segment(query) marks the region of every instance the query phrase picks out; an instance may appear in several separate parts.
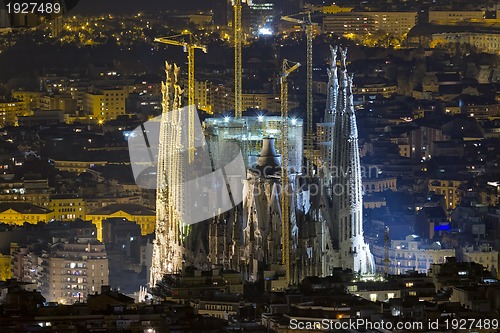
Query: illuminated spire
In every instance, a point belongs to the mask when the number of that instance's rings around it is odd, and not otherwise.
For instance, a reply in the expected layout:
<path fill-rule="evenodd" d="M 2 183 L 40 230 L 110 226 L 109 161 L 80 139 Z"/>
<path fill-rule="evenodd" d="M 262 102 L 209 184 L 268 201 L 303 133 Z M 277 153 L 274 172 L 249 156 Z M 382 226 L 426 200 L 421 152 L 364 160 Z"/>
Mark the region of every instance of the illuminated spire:
<path fill-rule="evenodd" d="M 156 235 L 153 245 L 153 254 L 150 278 L 150 287 L 154 287 L 158 281 L 162 279 L 164 274 L 178 273 L 182 267 L 182 260 L 184 249 L 182 245 L 181 228 L 181 215 L 179 209 L 183 205 L 182 188 L 182 167 L 183 159 L 181 139 L 182 135 L 182 120 L 179 110 L 183 92 L 178 83 L 179 68 L 174 63 L 173 70 L 171 65 L 166 62 L 166 79 L 162 86 L 162 113 L 160 128 L 157 175 L 156 210 Z"/>
<path fill-rule="evenodd" d="M 352 92 L 352 76 L 347 73 L 347 49 L 339 47 L 340 57 L 340 66 L 336 66 L 337 48 L 332 48 L 332 60 L 328 73 L 329 77 L 327 103 L 327 108 L 325 112 L 325 123 L 319 126 L 323 132 L 322 155 L 324 167 L 323 178 L 331 204 L 331 221 L 327 221 L 328 227 L 337 254 L 335 266 L 346 268 L 365 275 L 374 274 L 374 262 L 369 247 L 365 242 L 363 233 L 362 212 L 363 205 L 362 198 L 362 184 L 357 125 Z"/>

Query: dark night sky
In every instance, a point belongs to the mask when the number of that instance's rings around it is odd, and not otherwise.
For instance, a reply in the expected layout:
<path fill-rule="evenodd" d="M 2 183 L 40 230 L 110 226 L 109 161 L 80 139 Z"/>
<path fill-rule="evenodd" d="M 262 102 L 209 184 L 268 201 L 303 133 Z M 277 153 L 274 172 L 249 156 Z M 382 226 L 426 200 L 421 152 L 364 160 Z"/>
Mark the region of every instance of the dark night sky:
<path fill-rule="evenodd" d="M 213 5 L 215 1 L 211 0 L 147 0 L 80 0 L 74 9 L 69 13 L 80 14 L 90 14 L 113 13 L 117 14 L 128 13 L 136 13 L 140 11 L 147 12 L 165 10 L 177 10 L 200 9 L 210 9 Z"/>

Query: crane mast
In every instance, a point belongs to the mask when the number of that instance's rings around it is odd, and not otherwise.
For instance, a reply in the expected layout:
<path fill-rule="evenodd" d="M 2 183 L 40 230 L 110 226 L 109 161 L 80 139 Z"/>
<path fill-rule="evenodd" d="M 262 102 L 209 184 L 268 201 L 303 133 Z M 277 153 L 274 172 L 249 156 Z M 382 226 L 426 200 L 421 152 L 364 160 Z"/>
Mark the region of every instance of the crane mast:
<path fill-rule="evenodd" d="M 312 91 L 313 69 L 313 32 L 314 26 L 318 24 L 311 21 L 310 12 L 300 13 L 289 16 L 283 16 L 281 19 L 288 22 L 299 24 L 302 26 L 305 31 L 307 43 L 306 48 L 306 57 L 307 61 L 306 68 L 306 108 L 307 120 L 306 133 L 305 148 L 306 156 L 308 161 L 307 168 L 309 175 L 312 171 L 313 147 L 313 139 L 314 135 L 313 130 L 313 95 Z M 299 19 L 291 17 L 298 15 L 305 15 L 305 19 Z"/>
<path fill-rule="evenodd" d="M 384 244 L 385 256 L 384 261 L 383 259 L 384 265 L 385 275 L 387 276 L 389 273 L 389 263 L 390 265 L 389 252 L 390 243 L 389 232 L 389 227 L 387 226 L 385 227 L 384 238 Z"/>
<path fill-rule="evenodd" d="M 169 45 L 182 46 L 185 52 L 187 52 L 188 68 L 188 135 L 188 160 L 190 164 L 194 160 L 195 150 L 195 134 L 194 136 L 196 106 L 195 105 L 195 49 L 200 49 L 206 53 L 207 49 L 205 45 L 202 45 L 195 42 L 191 33 L 186 34 L 181 34 L 173 36 L 155 38 L 153 41 Z M 183 40 L 187 36 L 189 40 Z"/>
<path fill-rule="evenodd" d="M 234 30 L 234 83 L 235 109 L 235 118 L 242 118 L 242 51 L 242 41 L 243 37 L 242 28 L 242 0 L 233 0 L 234 16 L 233 28 Z"/>
<path fill-rule="evenodd" d="M 310 23 L 305 26 L 306 33 L 307 45 L 307 64 L 306 73 L 307 77 L 306 82 L 306 107 L 307 117 L 306 140 L 306 150 L 309 154 L 307 161 L 307 169 L 309 174 L 313 173 L 312 172 L 312 164 L 313 142 L 313 104 L 312 81 L 313 77 L 312 76 L 313 69 L 312 68 L 312 49 L 313 27 Z"/>
<path fill-rule="evenodd" d="M 290 253 L 290 234 L 289 189 L 289 165 L 288 142 L 288 84 L 287 79 L 288 75 L 300 67 L 300 63 L 294 63 L 290 62 L 286 59 L 284 59 L 280 81 L 281 85 L 281 157 L 281 184 L 282 188 L 281 195 L 282 242 L 282 263 L 285 267 L 287 284 L 289 285 L 291 280 Z"/>

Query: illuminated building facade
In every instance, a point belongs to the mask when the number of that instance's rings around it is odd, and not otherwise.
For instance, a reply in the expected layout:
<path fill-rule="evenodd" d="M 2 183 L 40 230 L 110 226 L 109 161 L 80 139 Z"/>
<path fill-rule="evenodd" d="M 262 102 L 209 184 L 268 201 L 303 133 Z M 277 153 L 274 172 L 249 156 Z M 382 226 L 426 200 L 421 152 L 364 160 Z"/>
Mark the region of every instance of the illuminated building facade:
<path fill-rule="evenodd" d="M 361 172 L 356 119 L 353 106 L 352 79 L 348 76 L 345 64 L 346 52 L 342 50 L 341 67 L 336 66 L 336 50 L 334 50 L 332 64 L 329 70 L 328 97 L 325 115 L 326 122 L 319 125 L 321 144 L 321 168 L 319 173 L 310 176 L 302 170 L 303 152 L 303 123 L 301 119 L 288 118 L 289 134 L 287 142 L 289 154 L 290 214 L 290 236 L 288 244 L 281 244 L 282 212 L 280 200 L 282 194 L 281 173 L 281 141 L 282 117 L 263 116 L 235 118 L 230 117 L 206 119 L 203 125 L 206 140 L 210 148 L 210 157 L 215 161 L 231 161 L 234 144 L 240 148 L 247 170 L 243 183 L 242 203 L 235 202 L 232 209 L 219 215 L 208 221 L 208 259 L 211 266 L 242 272 L 245 280 L 256 281 L 264 279 L 265 272 L 274 272 L 279 275 L 285 273 L 282 252 L 287 245 L 290 255 L 289 283 L 297 284 L 308 276 L 327 276 L 332 274 L 334 267 L 342 267 L 364 276 L 374 274 L 375 263 L 363 234 L 363 210 Z M 156 251 L 153 255 L 152 282 L 158 281 L 163 274 L 174 274 L 180 271 L 184 265 L 196 265 L 181 235 L 178 213 L 173 208 L 171 200 L 182 200 L 182 193 L 171 186 L 168 198 L 158 190 L 157 209 Z M 165 177 L 172 177 L 176 174 L 170 172 L 165 176 L 161 175 L 162 163 L 169 163 L 169 170 L 175 170 L 176 160 L 170 156 L 166 162 L 159 156 L 158 181 L 163 182 Z M 169 144 L 175 140 L 175 135 L 167 136 L 160 130 L 160 153 L 166 149 L 162 144 Z M 214 187 L 211 198 L 219 196 Z"/>
<path fill-rule="evenodd" d="M 86 220 L 91 220 L 94 225 L 96 225 L 97 231 L 97 239 L 102 241 L 103 237 L 103 221 L 112 218 L 122 218 L 137 223 L 141 228 L 142 235 L 146 235 L 154 232 L 156 216 L 154 210 L 150 209 L 147 207 L 137 204 L 111 204 L 86 214 Z"/>
<path fill-rule="evenodd" d="M 260 117 L 225 118 L 209 119 L 205 120 L 205 132 L 208 142 L 218 149 L 212 151 L 215 157 L 224 160 L 231 159 L 225 156 L 227 145 L 237 144 L 241 148 L 247 169 L 246 179 L 243 180 L 243 202 L 235 209 L 214 218 L 209 227 L 209 258 L 212 265 L 242 272 L 245 280 L 253 281 L 262 280 L 264 270 L 271 271 L 281 274 L 284 268 L 281 264 L 282 255 L 281 232 L 281 208 L 280 204 L 281 186 L 281 116 Z M 294 257 L 300 258 L 301 246 L 298 232 L 301 219 L 296 212 L 297 202 L 309 199 L 300 196 L 299 180 L 302 171 L 303 135 L 303 121 L 299 119 L 289 119 L 289 134 L 288 138 L 291 193 L 291 236 L 290 245 Z M 293 280 L 295 282 L 306 276 L 297 261 L 292 264 Z M 303 207 L 302 202 L 298 206 Z"/>
<path fill-rule="evenodd" d="M 428 184 L 428 188 L 429 192 L 434 192 L 434 193 L 443 195 L 445 199 L 447 209 L 455 209 L 460 201 L 460 194 L 459 187 L 465 183 L 465 181 L 460 179 L 449 179 L 449 177 L 443 177 L 443 179 L 435 178 L 429 180 Z"/>
<path fill-rule="evenodd" d="M 485 17 L 485 11 L 471 11 L 461 10 L 457 11 L 457 10 L 453 11 L 439 10 L 429 10 L 429 17 L 428 22 L 431 23 L 447 24 L 454 23 L 462 21 L 483 21 Z"/>
<path fill-rule="evenodd" d="M 154 286 L 166 274 L 172 274 L 179 273 L 182 268 L 184 250 L 181 233 L 181 213 L 179 209 L 183 206 L 182 173 L 184 160 L 181 152 L 183 148 L 181 142 L 182 133 L 181 118 L 178 119 L 182 91 L 177 81 L 179 69 L 176 65 L 172 66 L 166 63 L 166 82 L 162 84 L 162 116 L 161 120 L 158 153 L 156 197 L 156 233 L 153 245 L 153 255 L 150 279 L 150 286 Z M 166 152 L 170 152 L 169 157 Z"/>
<path fill-rule="evenodd" d="M 323 23 L 323 31 L 326 33 L 333 33 L 338 35 L 355 34 L 363 35 L 367 33 L 374 33 L 379 31 L 396 36 L 403 36 L 407 33 L 418 23 L 417 12 L 341 12 L 334 14 L 325 16 Z"/>
<path fill-rule="evenodd" d="M 388 252 L 388 257 L 390 261 L 388 267 L 388 274 L 404 274 L 408 271 L 415 270 L 421 273 L 426 273 L 430 269 L 432 264 L 440 264 L 445 262 L 446 258 L 455 256 L 455 250 L 450 248 L 446 248 L 438 242 L 427 243 L 422 241 L 419 236 L 409 235 L 403 240 L 391 240 Z M 386 269 L 384 260 L 386 255 L 384 246 L 373 244 L 373 254 L 375 258 L 376 266 L 376 271 L 382 272 Z"/>
<path fill-rule="evenodd" d="M 327 205 L 324 207 L 329 212 L 325 215 L 335 254 L 333 260 L 328 263 L 337 267 L 348 268 L 363 275 L 373 274 L 375 270 L 374 260 L 369 247 L 365 242 L 363 232 L 363 217 L 362 182 L 356 118 L 353 102 L 352 83 L 352 76 L 348 75 L 346 65 L 347 50 L 340 50 L 341 57 L 340 62 L 342 66 L 337 67 L 337 49 L 332 49 L 332 59 L 330 68 L 328 72 L 329 78 L 326 110 L 325 111 L 325 123 L 319 125 L 322 160 L 321 176 L 324 182 Z"/>
<path fill-rule="evenodd" d="M 54 219 L 64 221 L 69 220 L 73 220 L 77 218 L 81 219 L 85 219 L 85 202 L 83 198 L 76 195 L 67 194 L 69 195 L 62 194 L 60 195 L 52 195 L 50 198 L 50 202 L 49 206 L 52 211 L 54 215 Z"/>
<path fill-rule="evenodd" d="M 261 152 L 264 138 L 275 138 L 274 146 L 278 149 L 278 154 L 281 146 L 281 117 L 277 116 L 260 116 L 256 117 L 243 117 L 239 120 L 232 117 L 206 119 L 204 123 L 206 139 L 214 148 L 219 150 L 212 152 L 223 154 L 227 150 L 223 149 L 225 144 L 235 143 L 239 145 L 243 152 L 246 167 L 251 167 L 255 165 Z M 302 165 L 303 141 L 302 143 L 303 123 L 302 119 L 296 119 L 294 118 L 289 120 L 289 136 L 288 143 L 289 147 L 290 165 L 292 170 L 301 171 Z M 221 159 L 228 160 L 222 154 Z"/>
<path fill-rule="evenodd" d="M 5 255 L 1 253 L 0 254 L 0 281 L 5 281 L 11 278 L 12 277 L 11 268 L 11 263 L 12 257 L 9 255 Z"/>
<path fill-rule="evenodd" d="M 84 106 L 84 110 L 91 119 L 99 123 L 115 119 L 119 116 L 126 114 L 126 99 L 128 95 L 126 88 L 104 88 L 91 93 L 90 92 L 85 94 Z"/>
<path fill-rule="evenodd" d="M 85 301 L 88 295 L 100 291 L 102 286 L 109 285 L 108 260 L 104 244 L 96 243 L 86 242 L 88 243 L 59 244 L 53 247 L 52 252 L 39 257 L 40 266 L 36 268 L 40 271 L 37 277 L 37 284 L 45 298 L 50 302 L 57 302 L 65 304 L 72 304 L 78 301 Z"/>
<path fill-rule="evenodd" d="M 27 114 L 26 104 L 23 101 L 15 99 L 11 99 L 9 100 L 0 100 L 0 126 L 5 127 L 3 126 L 16 125 L 17 123 L 17 117 L 22 116 Z"/>
<path fill-rule="evenodd" d="M 0 202 L 0 220 L 5 223 L 15 225 L 22 225 L 26 222 L 33 224 L 37 224 L 39 222 L 43 222 L 47 223 L 54 218 L 53 211 L 45 207 L 37 206 L 27 202 Z"/>

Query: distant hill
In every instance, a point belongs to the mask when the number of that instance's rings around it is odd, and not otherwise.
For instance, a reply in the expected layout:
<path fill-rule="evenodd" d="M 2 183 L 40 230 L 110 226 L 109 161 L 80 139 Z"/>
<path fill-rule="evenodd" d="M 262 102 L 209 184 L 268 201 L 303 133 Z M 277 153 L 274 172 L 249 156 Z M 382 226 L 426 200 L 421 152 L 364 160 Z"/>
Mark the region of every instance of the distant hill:
<path fill-rule="evenodd" d="M 144 1 L 130 0 L 81 0 L 71 12 L 75 14 L 87 15 L 104 14 L 108 13 L 117 14 L 132 14 L 140 11 L 144 12 L 148 12 L 172 10 L 178 10 L 211 9 L 214 5 L 215 1 L 197 0 L 182 1 L 172 0 L 148 0 Z"/>

